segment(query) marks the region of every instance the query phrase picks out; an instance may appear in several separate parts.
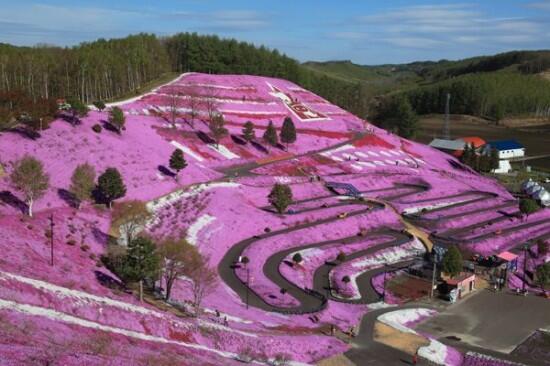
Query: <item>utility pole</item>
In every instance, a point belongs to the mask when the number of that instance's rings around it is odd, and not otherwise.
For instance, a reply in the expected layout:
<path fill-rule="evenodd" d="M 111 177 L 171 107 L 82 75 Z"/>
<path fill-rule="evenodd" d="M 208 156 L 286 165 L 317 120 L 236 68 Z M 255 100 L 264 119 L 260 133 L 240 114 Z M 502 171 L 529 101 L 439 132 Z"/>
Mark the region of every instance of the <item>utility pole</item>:
<path fill-rule="evenodd" d="M 250 283 L 249 278 L 249 270 L 248 266 L 246 266 L 247 278 L 247 283 L 246 300 L 246 309 L 250 308 L 249 307 L 249 285 Z"/>
<path fill-rule="evenodd" d="M 386 276 L 387 272 L 385 268 L 384 272 L 383 281 L 383 287 L 382 302 L 385 302 L 386 288 Z"/>
<path fill-rule="evenodd" d="M 54 222 L 54 218 L 53 213 L 51 213 L 49 218 L 50 224 L 50 242 L 51 252 L 50 265 L 53 266 L 54 266 L 54 226 L 55 226 Z"/>
<path fill-rule="evenodd" d="M 525 295 L 526 288 L 525 290 L 525 288 L 527 281 L 527 251 L 529 248 L 529 244 L 525 243 L 527 244 L 523 244 L 523 283 L 522 290 Z"/>
<path fill-rule="evenodd" d="M 431 287 L 430 298 L 433 298 L 434 296 L 435 279 L 436 275 L 436 255 L 434 255 L 433 258 L 433 265 L 432 280 Z"/>

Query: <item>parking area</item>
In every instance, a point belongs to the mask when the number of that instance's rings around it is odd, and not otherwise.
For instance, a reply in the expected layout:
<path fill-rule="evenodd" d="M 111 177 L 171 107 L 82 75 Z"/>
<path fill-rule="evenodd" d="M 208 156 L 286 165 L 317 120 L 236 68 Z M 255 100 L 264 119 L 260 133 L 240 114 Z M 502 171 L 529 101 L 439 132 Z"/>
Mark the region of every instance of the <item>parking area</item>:
<path fill-rule="evenodd" d="M 462 342 L 499 352 L 509 353 L 539 328 L 550 328 L 550 300 L 533 296 L 519 296 L 510 292 L 495 293 L 490 290 L 479 290 L 455 304 L 450 305 L 447 309 L 436 316 L 419 325 L 416 330 L 432 335 L 437 338 L 454 337 L 460 338 Z"/>

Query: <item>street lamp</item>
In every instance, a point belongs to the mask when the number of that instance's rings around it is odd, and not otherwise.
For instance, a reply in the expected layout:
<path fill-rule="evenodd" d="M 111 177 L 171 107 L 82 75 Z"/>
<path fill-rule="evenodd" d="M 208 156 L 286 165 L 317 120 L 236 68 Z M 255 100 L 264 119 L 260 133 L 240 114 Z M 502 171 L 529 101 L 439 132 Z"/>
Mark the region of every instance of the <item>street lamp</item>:
<path fill-rule="evenodd" d="M 525 243 L 523 247 L 524 251 L 524 255 L 523 272 L 524 281 L 523 282 L 523 290 L 525 293 L 526 288 L 527 278 L 527 261 L 529 248 L 529 244 L 527 243 Z"/>
<path fill-rule="evenodd" d="M 246 271 L 246 309 L 250 308 L 249 307 L 249 269 L 247 265 L 249 263 L 249 259 L 247 256 L 243 256 L 241 259 L 241 263 L 243 263 L 245 267 Z"/>
<path fill-rule="evenodd" d="M 386 290 L 386 280 L 387 268 L 384 269 L 383 282 L 383 289 L 382 298 L 382 302 L 385 302 Z"/>
<path fill-rule="evenodd" d="M 50 216 L 49 220 L 50 222 L 50 240 L 51 252 L 50 265 L 53 266 L 54 266 L 54 225 L 55 227 L 54 220 L 53 212 Z"/>

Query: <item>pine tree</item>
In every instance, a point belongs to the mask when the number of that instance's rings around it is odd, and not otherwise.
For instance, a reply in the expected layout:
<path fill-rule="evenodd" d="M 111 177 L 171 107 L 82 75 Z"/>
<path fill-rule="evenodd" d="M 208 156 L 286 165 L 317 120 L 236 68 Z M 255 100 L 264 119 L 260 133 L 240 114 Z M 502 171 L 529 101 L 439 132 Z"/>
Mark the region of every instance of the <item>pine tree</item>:
<path fill-rule="evenodd" d="M 444 255 L 442 261 L 442 270 L 448 274 L 452 277 L 456 276 L 458 274 L 462 271 L 463 265 L 463 259 L 461 254 L 457 247 L 454 245 L 449 247 L 447 251 Z"/>
<path fill-rule="evenodd" d="M 125 116 L 123 112 L 120 108 L 115 106 L 110 110 L 109 115 L 109 123 L 115 127 L 116 128 L 117 128 L 119 134 L 124 127 L 126 120 Z"/>
<path fill-rule="evenodd" d="M 223 116 L 220 114 L 215 114 L 211 119 L 208 125 L 211 132 L 216 143 L 216 145 L 219 149 L 219 143 L 220 139 L 228 134 L 228 131 L 225 127 L 225 122 Z"/>
<path fill-rule="evenodd" d="M 178 178 L 179 172 L 186 167 L 187 167 L 187 163 L 185 159 L 184 158 L 183 151 L 180 149 L 175 149 L 172 154 L 170 158 L 169 163 L 170 168 L 176 171 L 175 179 L 177 180 Z"/>
<path fill-rule="evenodd" d="M 296 130 L 295 126 L 290 117 L 286 117 L 283 122 L 283 123 L 280 134 L 280 138 L 281 142 L 286 143 L 288 150 L 288 145 L 295 142 L 296 140 Z"/>
<path fill-rule="evenodd" d="M 528 217 L 531 214 L 539 210 L 540 208 L 538 204 L 537 204 L 535 200 L 529 198 L 525 198 L 520 200 L 519 205 L 520 212 Z"/>
<path fill-rule="evenodd" d="M 470 149 L 470 145 L 465 143 L 463 153 L 461 157 L 461 162 L 468 166 L 471 166 L 472 157 L 472 153 Z"/>
<path fill-rule="evenodd" d="M 49 186 L 49 177 L 47 173 L 45 173 L 42 162 L 30 156 L 26 156 L 14 163 L 14 169 L 10 176 L 11 183 L 19 191 L 23 193 L 25 202 L 28 207 L 28 214 L 31 218 L 33 214 L 33 204 L 35 200 L 42 197 L 46 192 Z"/>
<path fill-rule="evenodd" d="M 92 104 L 101 112 L 106 108 L 106 106 L 104 102 L 100 100 L 97 101 Z"/>
<path fill-rule="evenodd" d="M 160 264 L 159 258 L 156 252 L 156 247 L 153 241 L 147 237 L 141 236 L 128 243 L 128 249 L 124 267 L 125 269 L 125 280 L 140 283 L 140 300 L 143 296 L 142 290 L 143 288 L 143 281 L 149 278 L 154 278 L 158 272 Z"/>
<path fill-rule="evenodd" d="M 254 126 L 252 122 L 251 121 L 247 121 L 244 125 L 244 127 L 242 131 L 244 139 L 248 141 L 251 141 L 255 139 L 255 135 Z"/>
<path fill-rule="evenodd" d="M 119 198 L 124 197 L 126 193 L 126 188 L 123 181 L 122 176 L 116 168 L 107 168 L 105 172 L 98 178 L 98 184 L 97 189 L 99 194 L 101 198 L 108 206 L 110 209 L 112 206 L 112 201 Z"/>
<path fill-rule="evenodd" d="M 71 107 L 70 106 L 70 110 L 72 115 L 72 124 L 75 125 L 80 121 L 76 117 L 82 118 L 87 116 L 89 111 L 89 109 L 81 100 L 77 99 L 72 99 L 69 103 Z"/>
<path fill-rule="evenodd" d="M 284 213 L 287 208 L 292 202 L 292 192 L 290 186 L 278 183 L 274 185 L 268 197 L 269 201 L 277 211 L 280 214 Z"/>
<path fill-rule="evenodd" d="M 278 142 L 278 139 L 277 132 L 274 125 L 272 121 L 269 121 L 269 123 L 263 135 L 263 139 L 268 143 L 273 146 L 277 146 Z"/>
<path fill-rule="evenodd" d="M 95 179 L 96 173 L 94 167 L 88 163 L 84 163 L 77 166 L 74 171 L 71 178 L 71 184 L 69 190 L 72 194 L 78 201 L 78 209 L 80 209 L 82 202 L 88 200 L 92 199 L 92 194 L 95 187 Z"/>

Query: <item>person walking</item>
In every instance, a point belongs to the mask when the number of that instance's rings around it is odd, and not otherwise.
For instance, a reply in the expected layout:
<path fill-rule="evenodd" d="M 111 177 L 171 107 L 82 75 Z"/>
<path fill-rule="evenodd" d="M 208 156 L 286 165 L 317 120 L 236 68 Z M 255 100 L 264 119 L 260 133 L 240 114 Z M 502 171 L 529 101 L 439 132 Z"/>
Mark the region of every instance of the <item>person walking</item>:
<path fill-rule="evenodd" d="M 413 365 L 417 365 L 418 361 L 418 351 L 415 351 L 415 352 L 412 359 L 412 363 Z"/>

